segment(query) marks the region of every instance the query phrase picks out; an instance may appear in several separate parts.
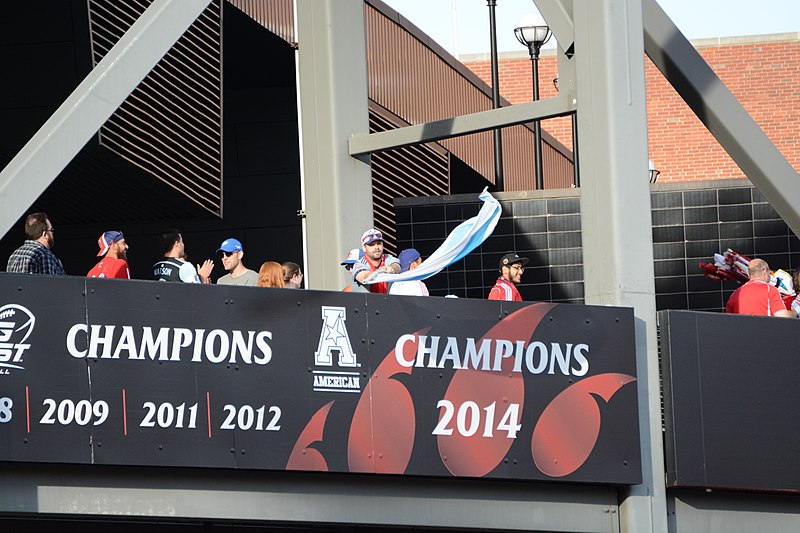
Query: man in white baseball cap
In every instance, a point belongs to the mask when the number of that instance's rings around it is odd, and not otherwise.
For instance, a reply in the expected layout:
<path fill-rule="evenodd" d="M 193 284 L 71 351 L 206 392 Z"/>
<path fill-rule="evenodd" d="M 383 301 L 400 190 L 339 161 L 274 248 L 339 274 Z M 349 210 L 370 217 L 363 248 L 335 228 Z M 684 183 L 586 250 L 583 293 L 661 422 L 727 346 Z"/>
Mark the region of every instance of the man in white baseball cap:
<path fill-rule="evenodd" d="M 353 282 L 359 285 L 374 272 L 400 273 L 400 261 L 393 255 L 384 253 L 384 245 L 382 232 L 374 228 L 368 230 L 363 234 L 361 239 L 364 255 L 353 265 Z M 388 293 L 388 282 L 381 282 L 368 285 L 369 292 L 383 294 Z"/>

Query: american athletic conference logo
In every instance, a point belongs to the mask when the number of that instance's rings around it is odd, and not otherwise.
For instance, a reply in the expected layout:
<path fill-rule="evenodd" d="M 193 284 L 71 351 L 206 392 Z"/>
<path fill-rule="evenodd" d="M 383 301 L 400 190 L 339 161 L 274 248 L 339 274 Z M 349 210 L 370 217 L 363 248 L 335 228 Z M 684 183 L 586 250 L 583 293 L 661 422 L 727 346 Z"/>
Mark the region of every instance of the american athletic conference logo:
<path fill-rule="evenodd" d="M 6 304 L 0 308 L 0 374 L 10 374 L 10 369 L 25 370 L 22 365 L 24 352 L 32 346 L 25 342 L 32 332 L 35 324 L 35 317 L 28 309 L 23 306 L 15 304 Z"/>
<path fill-rule="evenodd" d="M 314 355 L 313 390 L 317 392 L 332 392 L 357 393 L 361 392 L 359 371 L 348 370 L 360 367 L 352 347 L 346 325 L 346 311 L 345 307 L 321 306 L 322 326 L 317 350 Z M 330 370 L 323 370 L 318 367 L 330 367 Z M 332 368 L 337 367 L 340 369 L 336 371 Z"/>

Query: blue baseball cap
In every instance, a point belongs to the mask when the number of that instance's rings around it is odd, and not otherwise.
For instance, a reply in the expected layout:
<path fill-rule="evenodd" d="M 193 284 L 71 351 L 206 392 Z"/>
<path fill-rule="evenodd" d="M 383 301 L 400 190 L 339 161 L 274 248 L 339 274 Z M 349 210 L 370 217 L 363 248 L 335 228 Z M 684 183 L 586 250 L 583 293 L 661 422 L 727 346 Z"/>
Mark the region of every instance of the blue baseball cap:
<path fill-rule="evenodd" d="M 402 273 L 408 271 L 411 264 L 422 256 L 420 254 L 416 249 L 410 248 L 402 250 L 398 256 L 400 263 Z"/>
<path fill-rule="evenodd" d="M 233 238 L 229 238 L 222 242 L 220 247 L 216 253 L 218 253 L 222 251 L 226 252 L 243 251 L 243 247 L 239 240 Z"/>

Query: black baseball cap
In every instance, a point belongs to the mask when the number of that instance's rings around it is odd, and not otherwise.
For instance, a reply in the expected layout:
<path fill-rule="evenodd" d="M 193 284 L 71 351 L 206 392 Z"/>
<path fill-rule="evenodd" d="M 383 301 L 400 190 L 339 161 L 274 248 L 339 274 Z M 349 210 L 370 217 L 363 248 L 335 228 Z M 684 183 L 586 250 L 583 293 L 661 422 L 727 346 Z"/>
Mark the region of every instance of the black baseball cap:
<path fill-rule="evenodd" d="M 524 266 L 529 262 L 528 258 L 518 256 L 516 253 L 508 253 L 501 258 L 499 264 L 500 269 L 504 266 L 508 266 L 517 263 L 521 263 L 522 266 Z"/>

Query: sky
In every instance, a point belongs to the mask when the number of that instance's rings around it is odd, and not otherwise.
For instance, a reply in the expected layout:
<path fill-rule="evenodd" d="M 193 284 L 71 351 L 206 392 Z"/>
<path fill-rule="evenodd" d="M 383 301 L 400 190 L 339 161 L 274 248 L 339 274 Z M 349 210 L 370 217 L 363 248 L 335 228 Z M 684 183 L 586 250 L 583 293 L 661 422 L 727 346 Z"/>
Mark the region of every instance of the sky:
<path fill-rule="evenodd" d="M 689 40 L 697 39 L 791 32 L 800 32 L 800 0 L 657 0 L 662 8 Z M 490 50 L 489 35 L 489 8 L 486 0 L 382 0 L 387 4 L 402 14 L 456 57 L 468 54 L 488 54 Z M 498 52 L 524 52 L 528 51 L 514 38 L 513 31 L 527 14 L 536 9 L 532 0 L 496 0 L 495 14 Z M 543 48 L 552 48 L 556 44 L 551 41 Z"/>

